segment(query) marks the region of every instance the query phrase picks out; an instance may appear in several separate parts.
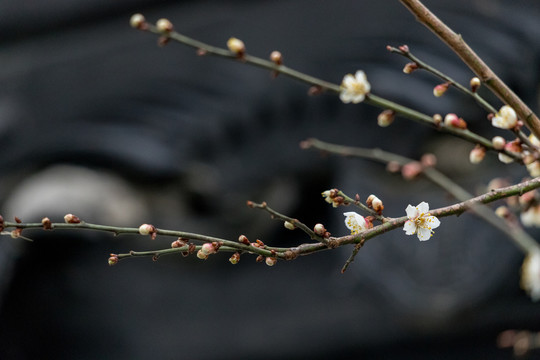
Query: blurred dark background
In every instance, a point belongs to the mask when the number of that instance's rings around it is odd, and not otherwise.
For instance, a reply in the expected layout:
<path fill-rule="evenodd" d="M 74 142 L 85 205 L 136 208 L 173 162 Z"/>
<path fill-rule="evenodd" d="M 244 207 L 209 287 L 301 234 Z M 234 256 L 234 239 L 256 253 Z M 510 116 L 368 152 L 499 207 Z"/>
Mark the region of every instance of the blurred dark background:
<path fill-rule="evenodd" d="M 47 216 L 58 222 L 69 211 L 89 222 L 134 226 L 149 221 L 157 226 L 235 239 L 241 234 L 281 247 L 308 241 L 301 233 L 288 231 L 264 213 L 246 208 L 245 200 L 266 201 L 275 209 L 301 219 L 310 226 L 322 221 L 334 235 L 346 235 L 341 209 L 334 209 L 321 199 L 320 192 L 335 187 L 364 198 L 375 192 L 384 202 L 387 216 L 402 216 L 407 205 L 427 200 L 432 208 L 450 204 L 454 200 L 424 180 L 409 182 L 385 172 L 384 166 L 361 160 L 326 157 L 299 148 L 299 142 L 310 137 L 343 144 L 382 148 L 415 158 L 428 151 L 437 154 L 441 169 L 472 193 L 481 192 L 492 178 L 500 175 L 516 182 L 527 174 L 518 165 L 501 165 L 491 153 L 479 167 L 467 164 L 471 145 L 401 118 L 384 130 L 375 124 L 379 109 L 342 104 L 335 95 L 307 96 L 307 87 L 281 76 L 273 80 L 267 72 L 222 59 L 196 56 L 194 50 L 174 43 L 159 48 L 156 36 L 129 28 L 130 15 L 141 11 L 150 22 L 167 16 L 179 32 L 222 47 L 232 35 L 245 41 L 249 53 L 265 57 L 274 49 L 282 51 L 286 65 L 339 84 L 344 74 L 365 69 L 374 92 L 429 114 L 455 112 L 467 120 L 471 129 L 490 137 L 501 132 L 490 127 L 484 112 L 469 99 L 453 91 L 436 100 L 431 93 L 438 80 L 420 72 L 405 76 L 401 71 L 406 60 L 386 52 L 385 46 L 407 44 L 415 54 L 467 85 L 472 73 L 397 1 L 143 1 L 4 1 L 0 6 L 0 212 L 7 220 L 17 216 L 28 222 Z M 173 238 L 114 237 L 92 232 L 24 231 L 34 243 L 2 237 L 0 243 L 0 359 L 113 359 L 228 359 L 275 358 L 510 359 L 512 352 L 496 348 L 497 334 L 506 329 L 539 330 L 540 310 L 519 287 L 519 270 L 523 257 L 508 240 L 467 213 L 459 218 L 445 218 L 432 241 L 422 243 L 398 230 L 367 243 L 345 275 L 339 272 L 352 249 L 333 250 L 268 267 L 245 255 L 235 267 L 220 253 L 203 262 L 195 258 L 131 259 L 109 268 L 107 254 L 168 247 Z M 456 30 L 533 109 L 537 111 L 540 61 L 540 4 L 536 1 L 425 1 L 445 21 Z M 483 92 L 498 108 L 501 103 Z"/>

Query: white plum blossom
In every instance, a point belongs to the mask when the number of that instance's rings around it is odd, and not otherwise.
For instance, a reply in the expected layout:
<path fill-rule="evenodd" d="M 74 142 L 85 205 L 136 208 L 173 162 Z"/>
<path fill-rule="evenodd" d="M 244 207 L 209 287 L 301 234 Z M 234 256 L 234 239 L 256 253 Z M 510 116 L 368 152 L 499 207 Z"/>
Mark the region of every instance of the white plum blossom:
<path fill-rule="evenodd" d="M 370 92 L 371 88 L 364 71 L 358 70 L 354 76 L 352 74 L 348 74 L 344 76 L 341 86 L 340 98 L 342 102 L 347 103 L 351 102 L 356 104 L 361 102 L 365 99 L 365 95 Z"/>
<path fill-rule="evenodd" d="M 506 129 L 510 129 L 515 127 L 517 123 L 517 115 L 514 109 L 507 105 L 503 105 L 499 111 L 492 119 L 492 125 L 499 128 Z"/>
<path fill-rule="evenodd" d="M 406 233 L 406 235 L 412 235 L 416 233 L 420 241 L 429 240 L 432 235 L 433 231 L 432 229 L 436 228 L 441 224 L 438 218 L 430 215 L 429 210 L 429 206 L 427 202 L 422 202 L 416 207 L 409 205 L 406 209 L 407 216 L 409 220 L 406 221 L 403 229 Z"/>
<path fill-rule="evenodd" d="M 357 213 L 355 212 L 346 212 L 345 211 L 344 216 L 346 216 L 345 220 L 345 224 L 347 228 L 351 230 L 351 234 L 358 234 L 368 228 L 368 224 L 365 218 Z"/>
<path fill-rule="evenodd" d="M 529 253 L 526 257 L 524 261 L 522 266 L 521 283 L 521 287 L 529 294 L 533 301 L 537 301 L 540 300 L 540 250 L 534 250 Z"/>

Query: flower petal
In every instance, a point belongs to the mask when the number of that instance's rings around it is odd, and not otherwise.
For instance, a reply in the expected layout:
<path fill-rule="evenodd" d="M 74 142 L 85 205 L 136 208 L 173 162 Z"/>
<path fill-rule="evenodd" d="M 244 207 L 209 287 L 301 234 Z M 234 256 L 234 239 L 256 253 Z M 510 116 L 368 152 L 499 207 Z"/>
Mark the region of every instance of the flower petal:
<path fill-rule="evenodd" d="M 417 205 L 418 212 L 421 214 L 427 214 L 429 211 L 429 204 L 425 202 L 421 202 L 421 203 Z"/>
<path fill-rule="evenodd" d="M 405 231 L 406 235 L 412 235 L 416 232 L 417 228 L 414 222 L 414 221 L 409 220 L 405 222 L 403 229 Z"/>
<path fill-rule="evenodd" d="M 433 229 L 439 227 L 440 225 L 440 221 L 437 217 L 433 216 L 426 217 L 425 224 L 429 226 L 429 229 Z"/>
<path fill-rule="evenodd" d="M 417 228 L 417 235 L 420 241 L 424 241 L 429 240 L 432 234 L 432 233 L 431 229 L 425 228 L 419 228 L 421 227 Z"/>
<path fill-rule="evenodd" d="M 419 214 L 416 207 L 413 206 L 409 204 L 406 209 L 407 216 L 409 219 L 413 219 L 417 218 Z"/>

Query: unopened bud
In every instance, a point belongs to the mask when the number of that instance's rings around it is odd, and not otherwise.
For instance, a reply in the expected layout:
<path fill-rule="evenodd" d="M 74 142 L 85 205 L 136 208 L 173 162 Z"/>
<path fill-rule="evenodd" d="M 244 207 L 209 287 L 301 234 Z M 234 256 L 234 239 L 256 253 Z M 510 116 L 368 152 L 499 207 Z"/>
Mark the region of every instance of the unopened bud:
<path fill-rule="evenodd" d="M 41 222 L 44 230 L 48 230 L 52 229 L 52 225 L 51 221 L 48 217 L 44 217 Z"/>
<path fill-rule="evenodd" d="M 156 28 L 162 33 L 168 33 L 172 31 L 173 30 L 173 26 L 171 22 L 167 19 L 163 18 L 161 19 L 159 19 L 156 24 Z"/>
<path fill-rule="evenodd" d="M 493 147 L 497 150 L 502 150 L 506 144 L 506 140 L 503 137 L 499 136 L 495 136 L 492 140 Z"/>
<path fill-rule="evenodd" d="M 200 250 L 201 253 L 207 256 L 211 254 L 212 254 L 216 253 L 216 249 L 212 243 L 207 243 L 203 244 Z"/>
<path fill-rule="evenodd" d="M 117 255 L 115 254 L 110 254 L 108 261 L 109 266 L 111 266 L 116 265 L 119 261 L 119 259 Z"/>
<path fill-rule="evenodd" d="M 441 124 L 443 119 L 441 115 L 439 114 L 434 114 L 433 116 L 433 120 L 435 125 L 438 126 Z"/>
<path fill-rule="evenodd" d="M 245 235 L 240 235 L 238 239 L 239 242 L 247 245 L 250 245 L 250 241 L 248 239 Z"/>
<path fill-rule="evenodd" d="M 383 111 L 378 115 L 377 120 L 378 125 L 382 127 L 386 127 L 392 124 L 395 118 L 395 111 L 386 109 L 388 110 Z"/>
<path fill-rule="evenodd" d="M 324 236 L 327 231 L 324 226 L 323 224 L 319 223 L 314 226 L 314 233 L 319 236 L 324 237 Z"/>
<path fill-rule="evenodd" d="M 437 97 L 441 97 L 448 89 L 450 84 L 448 83 L 442 83 L 444 84 L 440 84 L 434 87 L 433 92 L 434 96 Z"/>
<path fill-rule="evenodd" d="M 466 123 L 463 119 L 458 117 L 455 113 L 450 113 L 445 116 L 444 121 L 445 126 L 449 126 L 461 129 L 465 129 L 467 128 L 467 124 Z"/>
<path fill-rule="evenodd" d="M 495 214 L 500 217 L 503 218 L 508 218 L 510 215 L 511 214 L 509 209 L 505 206 L 500 206 L 495 210 Z"/>
<path fill-rule="evenodd" d="M 383 202 L 376 196 L 373 194 L 371 194 L 367 199 L 366 203 L 368 207 L 370 207 L 375 211 L 380 214 L 381 214 L 384 208 Z"/>
<path fill-rule="evenodd" d="M 142 224 L 139 228 L 139 233 L 142 235 L 147 235 L 152 234 L 156 232 L 156 230 L 154 226 L 150 224 Z"/>
<path fill-rule="evenodd" d="M 234 265 L 235 264 L 237 264 L 240 260 L 240 253 L 237 252 L 235 253 L 229 258 L 229 262 Z"/>
<path fill-rule="evenodd" d="M 403 178 L 407 180 L 411 180 L 415 178 L 417 176 L 423 171 L 423 167 L 420 162 L 415 161 L 406 164 L 402 166 L 401 171 Z"/>
<path fill-rule="evenodd" d="M 481 85 L 481 82 L 479 78 L 477 77 L 472 77 L 470 81 L 470 87 L 472 92 L 474 93 L 478 90 Z"/>
<path fill-rule="evenodd" d="M 474 149 L 472 149 L 469 155 L 469 159 L 472 164 L 477 164 L 481 162 L 484 158 L 486 153 L 486 149 L 482 146 L 480 145 L 476 145 Z"/>
<path fill-rule="evenodd" d="M 265 261 L 267 266 L 273 266 L 277 263 L 277 259 L 273 257 L 266 257 Z"/>
<path fill-rule="evenodd" d="M 277 65 L 281 65 L 283 61 L 283 58 L 281 52 L 277 51 L 273 51 L 270 55 L 270 60 L 276 64 Z"/>
<path fill-rule="evenodd" d="M 411 74 L 413 72 L 418 69 L 418 64 L 414 62 L 410 62 L 405 65 L 403 69 L 403 73 L 407 74 Z"/>
<path fill-rule="evenodd" d="M 436 166 L 437 162 L 437 158 L 434 154 L 430 153 L 426 153 L 424 154 L 423 154 L 420 160 L 421 165 L 424 167 L 432 167 Z"/>
<path fill-rule="evenodd" d="M 65 222 L 71 224 L 76 224 L 81 222 L 81 220 L 76 216 L 72 214 L 66 214 L 64 217 Z"/>
<path fill-rule="evenodd" d="M 142 14 L 136 13 L 138 14 L 133 14 L 130 19 L 130 26 L 137 29 L 141 29 L 144 26 L 145 22 L 145 18 Z"/>
<path fill-rule="evenodd" d="M 227 42 L 227 46 L 229 50 L 235 54 L 240 57 L 241 56 L 245 53 L 245 45 L 243 41 L 234 37 L 231 37 Z"/>
<path fill-rule="evenodd" d="M 205 253 L 200 250 L 197 253 L 197 258 L 201 259 L 202 260 L 206 260 L 208 257 L 208 255 L 204 254 Z"/>
<path fill-rule="evenodd" d="M 284 227 L 289 230 L 294 230 L 296 228 L 294 224 L 292 222 L 286 221 L 284 223 Z"/>

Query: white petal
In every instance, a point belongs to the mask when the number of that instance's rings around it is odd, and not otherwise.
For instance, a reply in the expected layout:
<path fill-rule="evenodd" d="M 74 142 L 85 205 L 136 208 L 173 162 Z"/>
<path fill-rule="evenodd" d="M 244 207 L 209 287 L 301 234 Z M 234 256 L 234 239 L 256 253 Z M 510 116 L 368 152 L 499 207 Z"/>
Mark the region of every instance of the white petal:
<path fill-rule="evenodd" d="M 425 241 L 430 239 L 431 235 L 431 230 L 426 228 L 418 228 L 417 231 L 417 235 L 420 241 Z"/>
<path fill-rule="evenodd" d="M 359 70 L 355 73 L 355 77 L 358 82 L 366 82 L 367 80 L 367 78 L 365 72 L 361 70 Z"/>
<path fill-rule="evenodd" d="M 440 221 L 437 217 L 433 216 L 430 216 L 425 219 L 426 224 L 428 224 L 430 229 L 432 229 L 436 228 L 440 226 Z"/>
<path fill-rule="evenodd" d="M 405 222 L 403 229 L 406 233 L 406 235 L 412 235 L 416 232 L 417 228 L 414 222 L 409 220 Z"/>
<path fill-rule="evenodd" d="M 346 74 L 343 79 L 342 84 L 345 88 L 349 88 L 353 86 L 356 82 L 355 76 L 354 78 L 352 74 Z"/>
<path fill-rule="evenodd" d="M 343 103 L 350 103 L 352 99 L 351 93 L 347 91 L 342 91 L 340 94 L 340 98 Z"/>
<path fill-rule="evenodd" d="M 352 102 L 356 104 L 361 102 L 365 99 L 365 95 L 363 94 L 356 94 L 356 95 L 352 97 Z"/>
<path fill-rule="evenodd" d="M 406 209 L 407 217 L 410 219 L 415 219 L 419 214 L 416 208 L 416 207 L 413 206 L 409 204 Z"/>
<path fill-rule="evenodd" d="M 419 213 L 422 214 L 422 213 L 425 214 L 429 212 L 429 204 L 425 202 L 421 202 L 416 208 L 417 208 Z"/>

